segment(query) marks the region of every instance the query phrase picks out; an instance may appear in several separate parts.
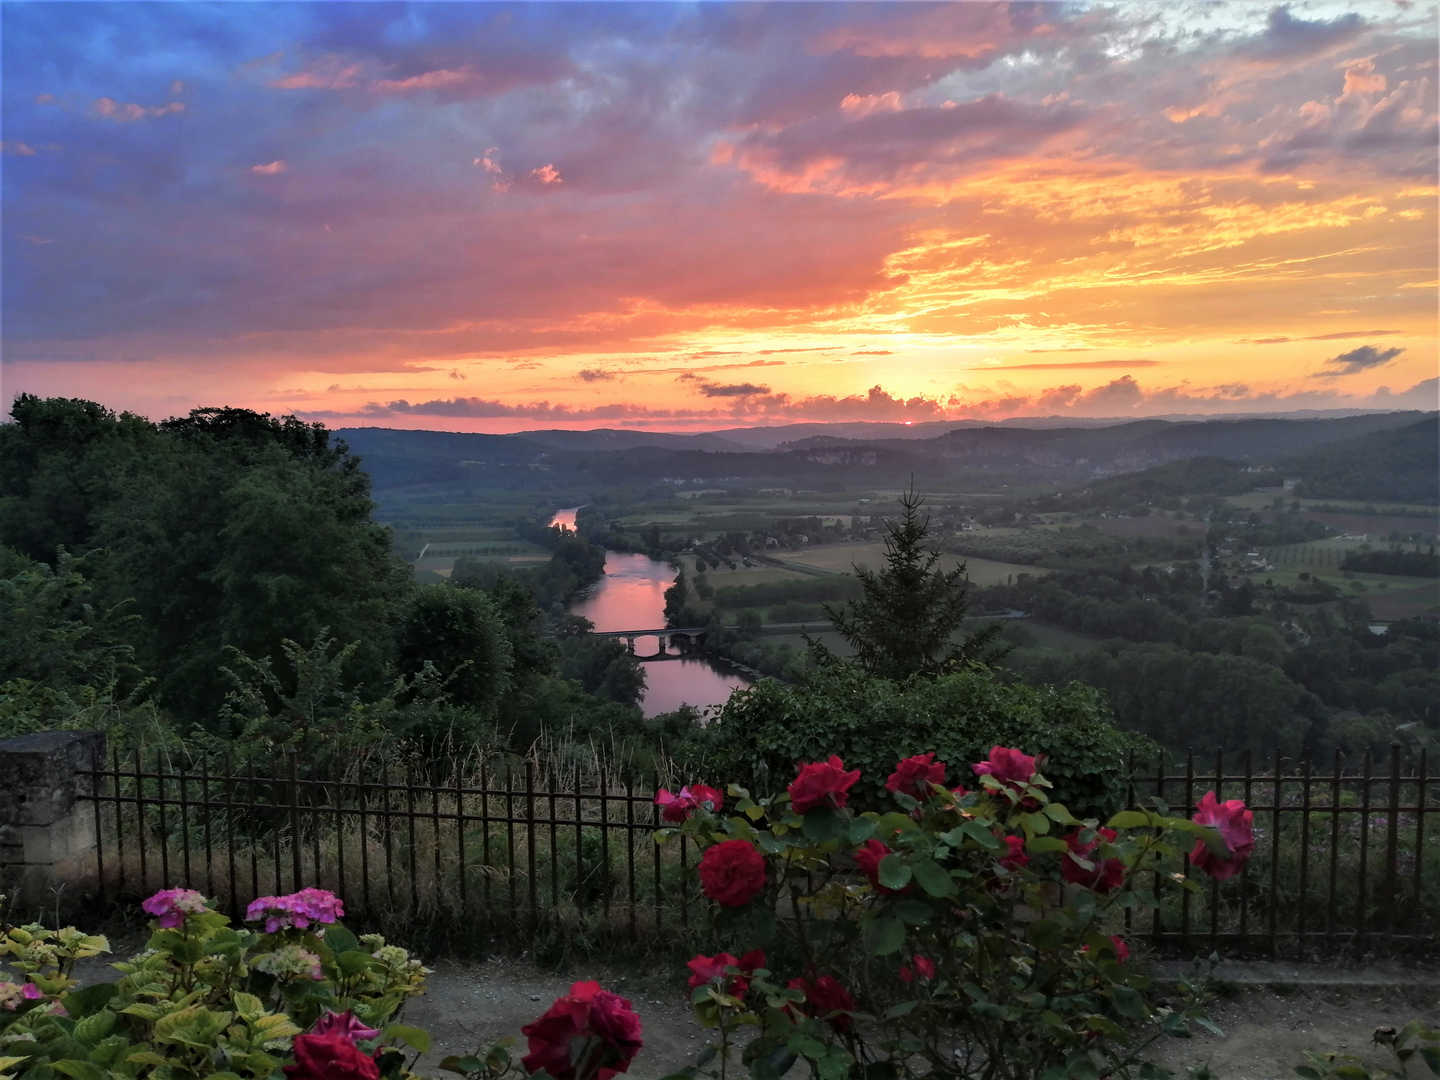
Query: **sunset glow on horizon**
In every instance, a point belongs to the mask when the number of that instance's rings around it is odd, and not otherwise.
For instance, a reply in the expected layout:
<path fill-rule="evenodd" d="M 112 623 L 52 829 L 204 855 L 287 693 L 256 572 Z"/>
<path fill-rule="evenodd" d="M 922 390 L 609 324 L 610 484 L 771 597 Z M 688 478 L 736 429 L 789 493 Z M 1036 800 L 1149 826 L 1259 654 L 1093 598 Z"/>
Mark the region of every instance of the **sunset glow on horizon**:
<path fill-rule="evenodd" d="M 3 393 L 78 396 L 159 418 L 210 405 L 240 406 L 344 425 L 503 432 L 546 427 L 693 430 L 812 421 L 1116 417 L 1335 409 L 1437 408 L 1437 5 L 1433 2 L 1045 4 L 12 4 L 3 6 Z"/>

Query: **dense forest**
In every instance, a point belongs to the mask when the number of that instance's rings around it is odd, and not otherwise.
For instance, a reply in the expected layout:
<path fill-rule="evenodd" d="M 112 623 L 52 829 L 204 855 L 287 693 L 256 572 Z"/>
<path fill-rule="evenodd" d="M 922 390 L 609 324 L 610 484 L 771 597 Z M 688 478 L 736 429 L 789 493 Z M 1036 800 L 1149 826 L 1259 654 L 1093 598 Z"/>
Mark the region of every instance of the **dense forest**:
<path fill-rule="evenodd" d="M 620 643 L 583 636 L 584 622 L 564 613 L 564 601 L 603 571 L 604 551 L 538 521 L 516 523 L 552 552 L 534 569 L 512 570 L 490 562 L 460 567 L 452 584 L 417 584 L 392 547 L 389 530 L 373 522 L 368 476 L 346 445 L 319 426 L 233 409 L 207 409 L 157 424 L 88 402 L 21 396 L 0 433 L 0 652 L 0 734 L 57 727 L 103 727 L 123 742 L 161 738 L 190 746 L 302 751 L 310 761 L 335 761 L 360 748 L 398 739 L 424 757 L 447 745 L 523 750 L 551 727 L 582 737 L 593 730 L 642 750 L 651 742 L 637 706 L 644 675 Z"/>

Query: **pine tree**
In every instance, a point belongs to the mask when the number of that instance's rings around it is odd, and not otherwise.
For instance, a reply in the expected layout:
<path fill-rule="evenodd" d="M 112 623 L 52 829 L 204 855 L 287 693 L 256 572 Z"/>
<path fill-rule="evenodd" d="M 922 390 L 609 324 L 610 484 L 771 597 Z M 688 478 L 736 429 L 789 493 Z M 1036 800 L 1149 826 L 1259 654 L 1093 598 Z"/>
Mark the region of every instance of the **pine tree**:
<path fill-rule="evenodd" d="M 886 521 L 886 566 L 877 572 L 857 565 L 852 568 L 861 585 L 862 597 L 848 602 L 843 609 L 825 608 L 836 630 L 845 637 L 854 650 L 856 660 L 869 674 L 900 680 L 916 674 L 934 676 L 971 663 L 988 663 L 997 657 L 992 641 L 999 629 L 993 625 L 965 638 L 958 635 L 969 608 L 967 567 L 963 562 L 947 572 L 937 567 L 942 554 L 928 545 L 929 517 L 919 511 L 925 499 L 914 491 L 913 485 L 900 498 L 902 514 L 898 522 Z"/>

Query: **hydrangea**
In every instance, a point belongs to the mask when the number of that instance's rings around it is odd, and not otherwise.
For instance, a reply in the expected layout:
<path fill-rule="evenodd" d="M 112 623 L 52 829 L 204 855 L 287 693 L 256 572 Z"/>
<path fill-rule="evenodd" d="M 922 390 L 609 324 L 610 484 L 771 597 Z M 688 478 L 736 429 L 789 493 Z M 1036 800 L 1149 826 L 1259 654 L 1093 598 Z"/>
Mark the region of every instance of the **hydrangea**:
<path fill-rule="evenodd" d="M 38 986 L 32 982 L 27 982 L 22 985 L 3 980 L 0 984 L 0 1008 L 9 1011 L 15 1011 L 23 1002 L 42 999 L 44 995 Z"/>
<path fill-rule="evenodd" d="M 318 955 L 297 945 L 287 944 L 270 952 L 261 954 L 253 959 L 251 966 L 257 970 L 281 978 L 289 977 L 306 978 L 318 981 L 325 978 L 320 958 Z"/>
<path fill-rule="evenodd" d="M 180 926 L 188 915 L 201 913 L 207 910 L 205 899 L 199 892 L 184 888 L 172 888 L 159 891 L 142 902 L 141 906 L 143 911 L 157 918 L 158 925 L 163 928 L 172 928 Z"/>
<path fill-rule="evenodd" d="M 333 924 L 344 915 L 343 901 L 328 890 L 307 888 L 288 895 L 258 897 L 247 906 L 245 921 L 257 921 L 263 918 L 265 933 L 274 933 L 285 928 L 307 929 L 312 923 Z"/>

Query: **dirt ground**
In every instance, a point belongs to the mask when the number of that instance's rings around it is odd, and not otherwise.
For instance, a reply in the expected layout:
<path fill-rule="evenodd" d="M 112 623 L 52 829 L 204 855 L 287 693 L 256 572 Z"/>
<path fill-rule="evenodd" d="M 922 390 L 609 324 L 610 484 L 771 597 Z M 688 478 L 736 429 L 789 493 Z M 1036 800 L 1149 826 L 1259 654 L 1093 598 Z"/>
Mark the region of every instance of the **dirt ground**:
<path fill-rule="evenodd" d="M 1387 1050 L 1372 1043 L 1376 1028 L 1398 1027 L 1419 1015 L 1440 1026 L 1440 991 L 1432 984 L 1406 988 L 1357 985 L 1340 989 L 1318 986 L 1279 990 L 1258 985 L 1239 989 L 1214 1004 L 1210 1015 L 1225 1035 L 1200 1034 L 1188 1040 L 1172 1039 L 1156 1044 L 1151 1059 L 1184 1073 L 1191 1066 L 1207 1064 L 1221 1080 L 1276 1080 L 1294 1077 L 1307 1049 L 1355 1054 L 1377 1068 L 1393 1061 Z M 628 1074 L 639 1080 L 656 1080 L 691 1060 L 706 1041 L 707 1033 L 695 1023 L 686 1004 L 684 984 L 673 975 L 588 970 L 582 975 L 545 973 L 522 961 L 495 960 L 478 965 L 440 964 L 429 981 L 426 995 L 407 1008 L 405 1021 L 429 1029 L 434 1041 L 432 1051 L 421 1060 L 419 1070 L 432 1075 L 444 1055 L 464 1053 L 501 1036 L 517 1036 L 516 1049 L 525 1052 L 518 1030 L 539 1014 L 577 978 L 590 977 L 629 999 L 643 1020 L 645 1045 Z M 1416 1062 L 1411 1072 L 1421 1077 L 1424 1067 Z"/>

